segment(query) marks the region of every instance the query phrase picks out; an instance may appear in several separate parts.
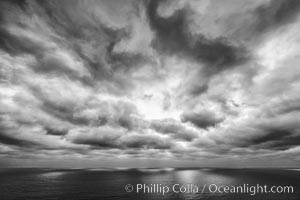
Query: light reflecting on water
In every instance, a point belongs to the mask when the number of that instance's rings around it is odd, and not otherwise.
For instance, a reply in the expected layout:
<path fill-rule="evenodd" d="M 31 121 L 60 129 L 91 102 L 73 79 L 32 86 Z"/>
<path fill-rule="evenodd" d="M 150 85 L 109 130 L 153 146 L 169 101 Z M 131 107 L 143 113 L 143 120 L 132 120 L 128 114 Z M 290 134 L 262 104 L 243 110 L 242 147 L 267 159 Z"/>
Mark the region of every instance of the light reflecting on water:
<path fill-rule="evenodd" d="M 204 173 L 199 170 L 184 170 L 180 171 L 176 171 L 175 175 L 177 184 L 178 186 L 175 187 L 177 193 L 178 191 L 178 196 L 182 199 L 194 199 L 197 197 L 201 198 L 199 197 L 203 196 L 201 195 L 202 187 L 204 186 L 199 185 L 199 179 L 202 175 L 202 173 Z"/>
<path fill-rule="evenodd" d="M 196 184 L 198 182 L 199 178 L 201 175 L 201 171 L 199 170 L 183 170 L 181 171 L 176 171 L 175 176 L 176 177 L 178 182 L 181 183 L 192 183 Z"/>
<path fill-rule="evenodd" d="M 44 172 L 46 173 L 42 173 L 37 176 L 40 176 L 41 178 L 52 179 L 56 179 L 65 174 L 69 172 Z"/>
<path fill-rule="evenodd" d="M 164 199 L 193 199 L 214 200 L 221 199 L 229 200 L 233 199 L 246 200 L 299 200 L 300 176 L 300 172 L 296 170 L 266 169 L 259 169 L 251 170 L 241 169 L 237 170 L 221 169 L 147 169 L 139 170 L 135 169 L 109 170 L 85 170 L 81 169 L 73 170 L 26 169 L 9 169 L 0 171 L 0 200 L 24 199 L 49 200 L 59 199 L 68 200 L 83 200 L 81 199 L 95 200 L 116 199 L 114 200 L 139 199 L 155 200 Z M 206 191 L 202 194 L 202 187 L 213 183 L 219 185 L 237 185 L 245 183 L 253 184 L 282 185 L 293 185 L 295 188 L 295 194 L 278 194 L 274 195 L 270 194 L 264 194 L 252 196 L 245 194 L 213 194 Z M 138 184 L 145 184 L 149 186 L 156 184 L 166 185 L 172 189 L 173 185 L 177 183 L 176 190 L 183 185 L 187 191 L 179 193 L 170 192 L 164 195 L 157 193 L 142 193 L 137 194 L 135 190 L 133 192 L 127 193 L 123 187 L 129 183 L 135 186 Z M 193 184 L 198 187 L 199 192 L 194 192 L 192 186 L 188 184 Z"/>

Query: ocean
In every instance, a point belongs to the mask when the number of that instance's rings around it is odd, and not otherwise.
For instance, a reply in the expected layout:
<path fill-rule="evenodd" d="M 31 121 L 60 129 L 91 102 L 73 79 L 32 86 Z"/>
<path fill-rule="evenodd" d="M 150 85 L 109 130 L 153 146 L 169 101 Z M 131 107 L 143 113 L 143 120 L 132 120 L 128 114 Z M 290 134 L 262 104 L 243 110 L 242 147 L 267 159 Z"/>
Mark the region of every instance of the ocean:
<path fill-rule="evenodd" d="M 157 169 L 44 169 L 36 168 L 20 169 L 0 169 L 0 200 L 107 200 L 135 200 L 182 199 L 217 200 L 217 199 L 230 200 L 300 200 L 300 171 L 296 169 L 225 169 L 211 168 L 175 169 L 171 168 Z M 265 186 L 267 190 L 263 190 Z"/>

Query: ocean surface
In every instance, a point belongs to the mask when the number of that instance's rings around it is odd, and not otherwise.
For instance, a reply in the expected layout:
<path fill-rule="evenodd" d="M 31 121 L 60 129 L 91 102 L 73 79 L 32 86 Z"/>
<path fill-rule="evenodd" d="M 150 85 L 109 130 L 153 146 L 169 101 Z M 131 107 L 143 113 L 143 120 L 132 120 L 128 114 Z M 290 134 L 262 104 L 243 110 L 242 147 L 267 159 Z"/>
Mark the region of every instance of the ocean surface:
<path fill-rule="evenodd" d="M 118 200 L 134 199 L 143 200 L 170 199 L 192 199 L 215 200 L 219 199 L 230 200 L 300 200 L 300 171 L 296 169 L 213 169 L 209 168 L 195 169 L 174 169 L 170 168 L 164 169 L 61 169 L 41 169 L 32 168 L 28 169 L 0 169 L 0 200 L 103 200 L 107 199 Z M 269 190 L 271 186 L 276 186 L 275 190 L 277 193 L 257 191 L 254 188 L 258 186 L 266 186 Z M 284 190 L 283 186 L 293 186 L 293 191 Z M 235 194 L 233 188 L 240 186 L 240 192 Z M 245 190 L 241 192 L 243 187 Z"/>

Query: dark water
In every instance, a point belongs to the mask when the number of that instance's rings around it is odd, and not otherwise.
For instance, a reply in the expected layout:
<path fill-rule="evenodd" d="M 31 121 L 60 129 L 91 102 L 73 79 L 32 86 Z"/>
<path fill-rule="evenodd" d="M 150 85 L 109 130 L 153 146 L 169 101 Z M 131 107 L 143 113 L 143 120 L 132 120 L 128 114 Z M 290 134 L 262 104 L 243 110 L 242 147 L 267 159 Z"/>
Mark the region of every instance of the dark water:
<path fill-rule="evenodd" d="M 7 200 L 17 199 L 24 200 L 32 200 L 36 199 L 43 200 L 76 200 L 133 199 L 143 200 L 164 199 L 194 199 L 213 200 L 217 199 L 236 200 L 300 200 L 300 170 L 276 169 L 165 169 L 138 170 L 136 169 L 124 170 L 75 170 L 41 169 L 0 169 L 0 200 Z M 210 192 L 208 188 L 210 184 L 215 184 L 219 186 L 237 186 L 245 184 L 249 186 L 256 186 L 257 184 L 270 186 L 293 186 L 293 193 L 278 194 L 263 194 L 261 193 L 253 195 L 242 193 L 237 194 L 227 193 Z M 137 195 L 136 188 L 137 184 L 146 184 L 148 187 L 151 184 L 161 184 L 160 187 L 167 186 L 172 190 L 164 194 L 157 192 L 148 193 L 146 189 L 144 193 L 142 188 Z M 173 184 L 178 184 L 175 188 L 177 192 L 182 184 L 188 189 L 188 183 L 198 187 L 199 191 L 192 187 L 189 191 L 175 193 L 172 189 Z M 133 192 L 126 192 L 124 188 L 127 184 L 133 185 Z M 204 185 L 206 186 L 202 192 Z M 212 190 L 216 189 L 212 186 Z"/>

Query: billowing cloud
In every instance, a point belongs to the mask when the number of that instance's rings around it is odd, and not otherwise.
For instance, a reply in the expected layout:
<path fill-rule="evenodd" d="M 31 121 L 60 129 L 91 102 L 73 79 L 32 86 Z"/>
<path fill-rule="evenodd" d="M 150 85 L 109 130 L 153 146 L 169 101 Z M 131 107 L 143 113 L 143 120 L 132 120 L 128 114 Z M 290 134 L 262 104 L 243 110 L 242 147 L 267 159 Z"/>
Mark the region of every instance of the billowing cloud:
<path fill-rule="evenodd" d="M 199 113 L 184 113 L 181 117 L 182 122 L 189 122 L 196 126 L 200 128 L 204 128 L 204 129 L 209 127 L 214 126 L 223 121 L 223 119 L 222 118 L 218 118 L 214 113 L 206 112 L 201 112 Z"/>
<path fill-rule="evenodd" d="M 224 38 L 216 38 L 210 39 L 201 34 L 197 35 L 190 32 L 189 25 L 193 19 L 191 15 L 193 14 L 193 10 L 187 7 L 181 8 L 174 11 L 171 16 L 165 17 L 160 16 L 158 12 L 158 7 L 162 1 L 150 1 L 147 10 L 150 26 L 156 32 L 156 37 L 152 42 L 153 47 L 159 51 L 167 54 L 168 55 L 177 55 L 192 59 L 196 61 L 201 62 L 208 65 L 206 70 L 210 73 L 215 73 L 228 67 L 232 67 L 247 60 L 247 52 L 245 48 L 241 46 L 236 46 L 232 44 Z"/>
<path fill-rule="evenodd" d="M 113 161 L 135 164 L 144 159 L 156 159 L 155 162 L 175 161 L 184 166 L 191 162 L 206 163 L 213 165 L 248 159 L 255 160 L 254 166 L 265 166 L 267 161 L 281 167 L 283 162 L 294 166 L 299 165 L 300 125 L 299 80 L 300 46 L 300 5 L 299 1 L 270 0 L 220 1 L 149 0 L 79 1 L 73 0 L 25 1 L 0 1 L 0 163 L 23 163 L 31 161 L 41 163 L 50 159 L 57 160 L 58 167 L 64 158 L 65 166 L 78 161 L 86 161 L 86 165 L 97 162 L 106 166 Z"/>

